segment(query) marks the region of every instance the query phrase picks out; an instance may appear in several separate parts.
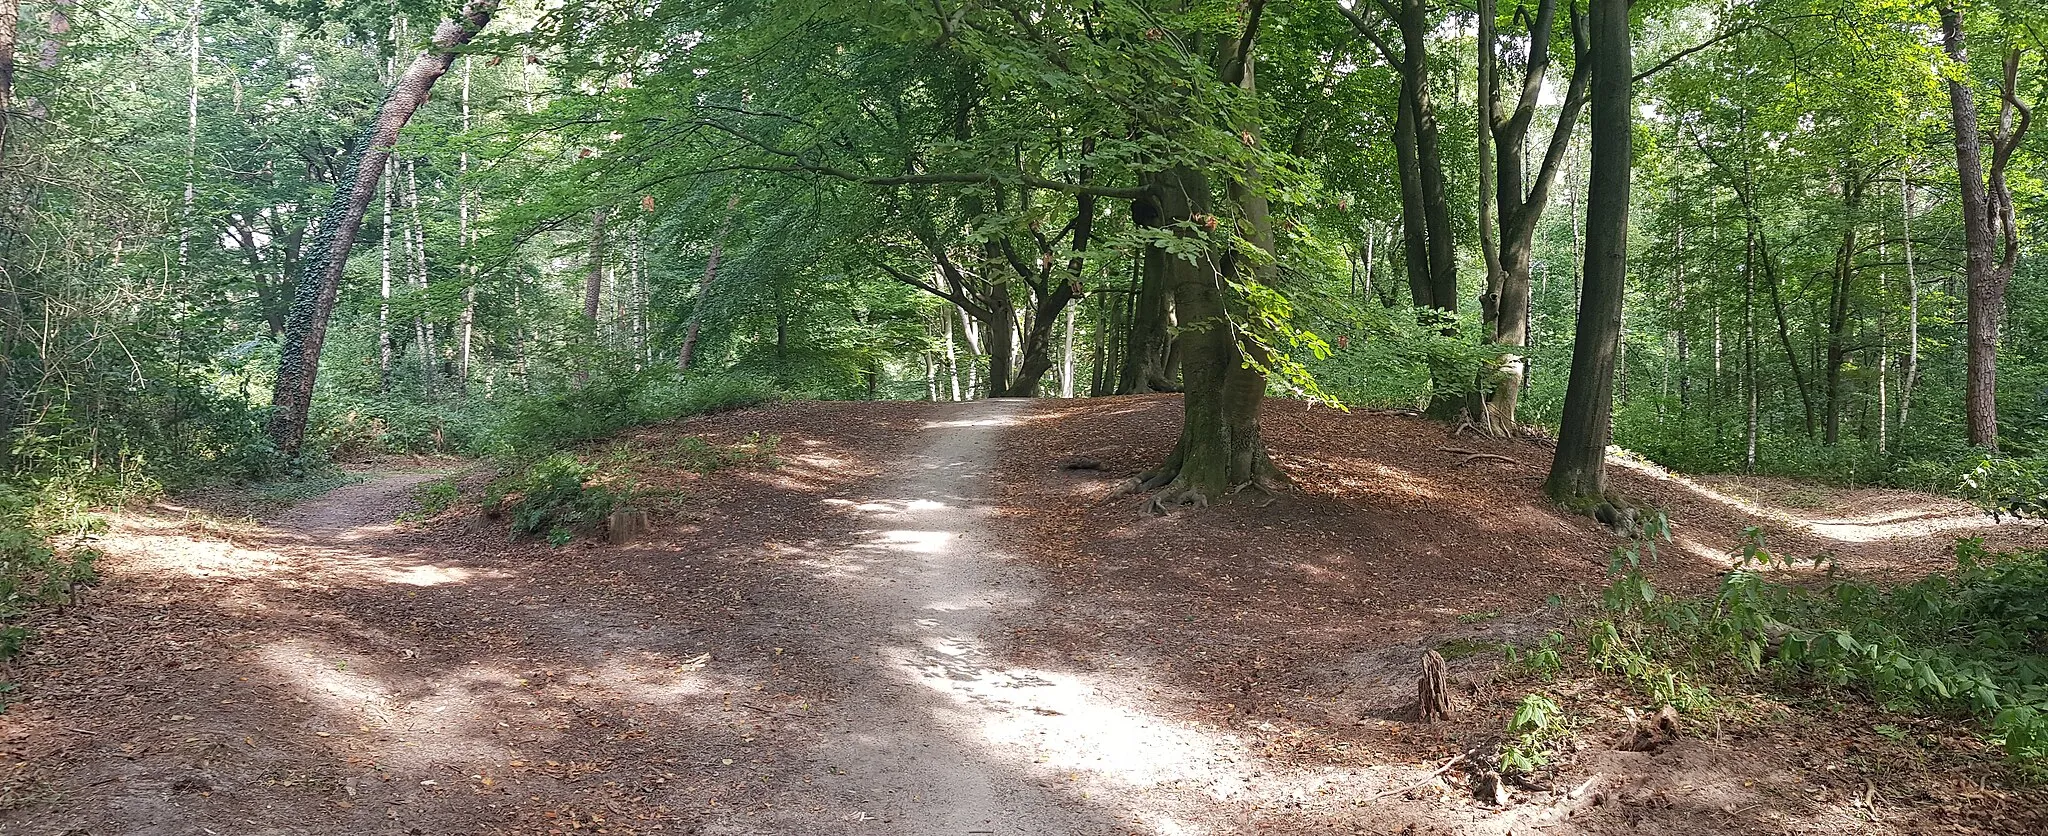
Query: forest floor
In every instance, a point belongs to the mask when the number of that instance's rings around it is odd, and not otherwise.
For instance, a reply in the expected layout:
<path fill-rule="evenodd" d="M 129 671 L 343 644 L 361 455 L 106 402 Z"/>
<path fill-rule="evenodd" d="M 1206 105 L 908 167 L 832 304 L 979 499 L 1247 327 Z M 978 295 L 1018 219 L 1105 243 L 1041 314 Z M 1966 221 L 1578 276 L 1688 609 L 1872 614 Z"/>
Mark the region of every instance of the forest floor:
<path fill-rule="evenodd" d="M 1453 436 L 1443 426 L 1392 414 L 1345 414 L 1276 400 L 1268 413 L 1272 447 L 1298 487 L 1280 499 L 1152 518 L 1114 486 L 1165 455 L 1178 424 L 1175 399 L 952 403 L 796 403 L 644 428 L 583 450 L 614 481 L 633 481 L 653 514 L 653 533 L 630 544 L 513 542 L 471 502 L 417 521 L 416 488 L 449 472 L 385 464 L 327 495 L 251 520 L 177 501 L 123 514 L 100 540 L 105 579 L 78 604 L 43 618 L 0 723 L 0 834 L 691 834 L 2020 833 L 2048 828 L 2048 796 L 2020 784 L 1966 727 L 1886 717 L 1850 698 L 1751 705 L 1741 718 L 1683 718 L 1685 737 L 1657 752 L 1620 752 L 1626 697 L 1589 683 L 1549 683 L 1577 719 L 1579 743 L 1551 789 L 1518 789 L 1498 808 L 1471 799 L 1458 769 L 1431 777 L 1452 756 L 1499 737 L 1527 684 L 1500 676 L 1498 646 L 1541 638 L 1604 584 L 1611 533 L 1546 505 L 1538 493 L 1547 447 Z M 1920 494 L 1755 479 L 1687 478 L 1626 464 L 1616 472 L 1621 491 L 1670 513 L 1678 539 L 1658 571 L 1666 585 L 1710 585 L 1749 524 L 1785 554 L 1832 553 L 1844 571 L 1903 577 L 1943 569 L 1955 537 L 1984 536 L 1993 546 L 2048 545 L 2040 528 L 1996 525 L 1967 505 Z M 1413 722 L 1416 659 L 1431 647 L 1450 656 L 1458 718 L 1431 726 Z M 757 433 L 776 450 L 705 474 L 691 469 L 686 437 L 731 446 Z M 453 477 L 475 490 L 489 477 L 475 469 Z M 1077 456 L 1101 462 L 1101 470 L 1064 469 Z"/>

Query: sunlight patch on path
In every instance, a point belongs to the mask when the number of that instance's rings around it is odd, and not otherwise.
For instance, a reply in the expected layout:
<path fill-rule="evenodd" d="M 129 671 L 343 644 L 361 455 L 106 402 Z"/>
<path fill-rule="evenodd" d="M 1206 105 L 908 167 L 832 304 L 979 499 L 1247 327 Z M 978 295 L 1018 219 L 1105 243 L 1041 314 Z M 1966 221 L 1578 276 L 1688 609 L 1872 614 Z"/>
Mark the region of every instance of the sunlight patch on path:
<path fill-rule="evenodd" d="M 859 752 L 865 758 L 882 752 L 886 763 L 848 764 L 890 777 L 860 785 L 862 794 L 932 799 L 902 810 L 899 833 L 969 832 L 1056 834 L 1095 831 L 1065 824 L 1074 814 L 1112 815 L 1123 830 L 1177 836 L 1242 832 L 1256 808 L 1322 796 L 1346 797 L 1387 785 L 1386 776 L 1349 770 L 1284 768 L 1260 758 L 1241 737 L 1219 728 L 1175 720 L 1149 704 L 1131 674 L 1098 676 L 1007 664 L 990 641 L 1006 624 L 1039 604 L 1037 575 L 1005 553 L 1009 545 L 990 536 L 987 475 L 995 458 L 995 432 L 1019 421 L 1005 404 L 988 404 L 995 415 L 924 424 L 935 438 L 929 450 L 906 461 L 902 480 L 884 495 L 831 501 L 873 521 L 856 539 L 811 561 L 819 580 L 842 584 L 879 617 L 861 642 L 872 642 L 882 675 L 912 686 L 908 696 L 850 719 L 868 739 L 898 741 L 895 747 Z"/>
<path fill-rule="evenodd" d="M 1794 530 L 1839 543 L 1860 544 L 1904 538 L 1925 538 L 1947 536 L 1952 532 L 1986 527 L 1989 519 L 1975 508 L 1961 507 L 1934 497 L 1926 497 L 1927 505 L 1851 516 L 1857 509 L 1831 508 L 1826 515 L 1802 514 L 1781 506 L 1759 502 L 1721 490 L 1633 455 L 1617 455 L 1611 447 L 1608 462 L 1651 479 L 1676 485 L 1698 496 L 1745 515 L 1774 521 Z"/>

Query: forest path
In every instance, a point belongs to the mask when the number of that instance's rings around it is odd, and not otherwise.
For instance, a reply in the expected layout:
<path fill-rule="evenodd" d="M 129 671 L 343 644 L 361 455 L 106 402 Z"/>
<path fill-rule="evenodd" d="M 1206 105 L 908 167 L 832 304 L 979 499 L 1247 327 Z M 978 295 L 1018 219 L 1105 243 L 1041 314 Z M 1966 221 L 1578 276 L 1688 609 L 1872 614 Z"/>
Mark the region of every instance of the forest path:
<path fill-rule="evenodd" d="M 824 405 L 667 427 L 628 441 L 635 454 L 666 449 L 683 433 L 721 443 L 774 433 L 783 446 L 776 465 L 717 473 L 666 517 L 653 537 L 624 547 L 506 540 L 501 521 L 460 509 L 427 522 L 403 523 L 418 487 L 444 472 L 379 472 L 254 525 L 223 524 L 178 508 L 124 516 L 104 539 L 106 579 L 85 605 L 52 616 L 21 667 L 25 699 L 0 717 L 0 834 L 482 834 L 491 833 L 906 834 L 910 836 L 1247 833 L 1254 810 L 1311 796 L 1346 797 L 1411 779 L 1410 770 L 1306 768 L 1270 763 L 1238 733 L 1189 716 L 1173 691 L 1143 676 L 1141 656 L 1114 654 L 1075 668 L 1030 639 L 1057 596 L 1030 558 L 1039 545 L 1008 530 L 1000 453 L 1035 412 L 1030 402 L 988 401 L 953 405 Z M 633 463 L 675 472 L 656 454 Z"/>
<path fill-rule="evenodd" d="M 1582 817 L 1557 792 L 1521 791 L 1506 810 L 1472 801 L 1463 776 L 1424 781 L 1453 754 L 1498 738 L 1529 684 L 1498 684 L 1498 645 L 1540 641 L 1559 616 L 1548 600 L 1600 588 L 1613 538 L 1587 518 L 1556 515 L 1540 498 L 1540 447 L 1485 441 L 1485 449 L 1529 464 L 1446 462 L 1443 427 L 1403 418 L 1276 410 L 1273 429 L 1301 486 L 1282 503 L 1236 503 L 1163 519 L 1103 498 L 1120 479 L 1166 455 L 1179 405 L 1166 396 L 1073 401 L 795 403 L 639 428 L 575 451 L 650 508 L 655 530 L 626 546 L 514 537 L 473 502 L 418 520 L 415 490 L 442 472 L 380 472 L 258 523 L 233 523 L 171 505 L 120 515 L 99 542 L 104 580 L 77 605 L 40 615 L 0 723 L 0 835 L 541 834 L 1164 836 L 1290 833 L 1632 833 L 1648 820 L 1673 833 L 1865 832 L 1842 807 L 1778 788 L 1832 776 L 1800 755 L 1838 737 L 1697 739 L 1666 755 L 1605 752 L 1627 715 L 1582 703 L 1586 746 L 1565 789 L 1597 777 L 1615 803 Z M 1923 532 L 1870 527 L 1962 518 L 1919 495 L 1861 491 L 1792 496 L 1817 523 L 1774 542 L 1830 537 L 1847 567 L 1927 566 L 1960 528 Z M 1714 576 L 1725 548 L 1710 539 L 1781 505 L 1770 484 L 1697 479 L 1693 488 L 1636 480 L 1645 491 L 1661 487 L 1702 547 L 1672 550 L 1674 582 Z M 1445 647 L 1461 713 L 1432 727 L 1412 723 L 1415 659 Z M 1953 783 L 1950 767 L 1873 778 Z M 1948 821 L 1940 805 L 1921 804 L 1898 821 Z M 1104 463 L 1102 471 L 1060 468 L 1081 455 Z M 455 476 L 472 498 L 483 491 L 477 474 Z M 1918 746 L 1865 735 L 1856 747 Z M 1445 515 L 1445 503 L 1495 513 Z"/>

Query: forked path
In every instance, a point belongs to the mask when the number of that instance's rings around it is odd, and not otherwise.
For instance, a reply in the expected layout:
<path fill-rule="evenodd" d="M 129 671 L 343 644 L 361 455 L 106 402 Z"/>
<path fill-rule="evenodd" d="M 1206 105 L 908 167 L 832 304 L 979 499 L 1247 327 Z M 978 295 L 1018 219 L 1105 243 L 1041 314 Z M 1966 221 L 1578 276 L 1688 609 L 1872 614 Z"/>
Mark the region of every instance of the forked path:
<path fill-rule="evenodd" d="M 987 401 L 963 404 L 823 404 L 656 429 L 628 440 L 645 468 L 674 470 L 657 458 L 677 433 L 732 440 L 781 433 L 780 467 L 727 473 L 660 523 L 652 539 L 624 547 L 507 542 L 499 521 L 452 513 L 423 526 L 396 524 L 422 474 L 385 474 L 305 504 L 263 526 L 224 526 L 175 510 L 124 518 L 106 538 L 106 580 L 83 605 L 52 614 L 20 670 L 23 700 L 0 716 L 0 834 L 606 834 L 1008 836 L 1248 834 L 1275 808 L 1329 823 L 1354 816 L 1371 793 L 1414 780 L 1413 767 L 1304 765 L 1265 757 L 1238 732 L 1191 720 L 1178 688 L 1148 677 L 1148 657 L 1134 647 L 1102 647 L 1083 658 L 1028 642 L 1062 600 L 1026 559 L 1039 544 L 1011 538 L 996 480 L 999 441 L 1034 414 L 1028 402 Z"/>

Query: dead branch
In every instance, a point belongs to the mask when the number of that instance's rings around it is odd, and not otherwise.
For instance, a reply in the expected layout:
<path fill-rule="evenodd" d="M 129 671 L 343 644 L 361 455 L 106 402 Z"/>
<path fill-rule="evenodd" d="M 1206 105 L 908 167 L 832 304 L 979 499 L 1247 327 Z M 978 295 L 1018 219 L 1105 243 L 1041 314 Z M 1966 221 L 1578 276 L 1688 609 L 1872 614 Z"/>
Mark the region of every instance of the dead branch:
<path fill-rule="evenodd" d="M 1466 759 L 1463 753 L 1454 756 L 1422 779 L 1410 785 L 1384 791 L 1368 798 L 1367 800 L 1376 800 L 1412 791 L 1423 787 L 1448 771 L 1454 766 Z"/>

